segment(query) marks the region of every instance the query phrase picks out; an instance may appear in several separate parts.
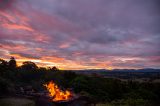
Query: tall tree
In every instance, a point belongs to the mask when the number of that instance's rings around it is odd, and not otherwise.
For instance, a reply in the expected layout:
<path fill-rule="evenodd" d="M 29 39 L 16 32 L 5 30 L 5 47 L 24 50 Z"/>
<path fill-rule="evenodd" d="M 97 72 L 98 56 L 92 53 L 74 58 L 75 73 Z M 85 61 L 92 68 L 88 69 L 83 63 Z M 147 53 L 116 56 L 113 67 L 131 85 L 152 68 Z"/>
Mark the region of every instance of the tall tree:
<path fill-rule="evenodd" d="M 2 59 L 0 59 L 0 66 L 2 66 L 3 67 L 8 65 L 7 61 L 6 61 Z"/>
<path fill-rule="evenodd" d="M 9 67 L 12 68 L 16 68 L 17 66 L 17 65 L 16 61 L 14 57 L 11 57 L 9 63 Z"/>
<path fill-rule="evenodd" d="M 35 70 L 39 67 L 33 62 L 29 61 L 25 61 L 25 63 L 24 61 L 21 67 L 23 70 Z"/>

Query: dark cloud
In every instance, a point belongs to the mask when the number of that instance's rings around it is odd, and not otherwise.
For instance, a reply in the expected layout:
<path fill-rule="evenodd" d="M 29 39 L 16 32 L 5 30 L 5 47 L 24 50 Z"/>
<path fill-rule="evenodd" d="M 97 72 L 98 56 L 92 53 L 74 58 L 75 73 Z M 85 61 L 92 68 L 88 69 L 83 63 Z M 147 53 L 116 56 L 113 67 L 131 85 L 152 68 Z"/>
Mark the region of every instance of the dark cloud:
<path fill-rule="evenodd" d="M 94 65 L 100 67 L 99 65 L 106 67 L 107 64 L 116 67 L 132 67 L 138 68 L 150 66 L 151 67 L 159 67 L 160 62 L 152 57 L 156 57 L 160 56 L 160 52 L 159 48 L 160 42 L 160 11 L 159 13 L 160 1 L 158 0 L 75 0 L 26 0 L 0 0 L 0 7 L 8 11 L 0 11 L 0 41 L 1 47 L 7 51 L 12 54 L 14 53 L 24 57 L 39 59 L 47 57 L 52 57 L 63 58 L 73 63 L 77 63 L 84 66 L 90 66 Z M 120 61 L 115 61 L 115 59 L 120 57 L 129 58 L 133 58 L 135 59 L 126 62 Z M 135 60 L 138 58 L 140 60 Z"/>
<path fill-rule="evenodd" d="M 40 57 L 35 55 L 24 53 L 22 53 L 10 52 L 11 55 L 18 55 L 25 58 L 34 59 L 40 59 Z"/>
<path fill-rule="evenodd" d="M 3 9 L 7 9 L 13 6 L 11 5 L 16 1 L 14 0 L 0 0 L 0 9 L 5 10 Z"/>

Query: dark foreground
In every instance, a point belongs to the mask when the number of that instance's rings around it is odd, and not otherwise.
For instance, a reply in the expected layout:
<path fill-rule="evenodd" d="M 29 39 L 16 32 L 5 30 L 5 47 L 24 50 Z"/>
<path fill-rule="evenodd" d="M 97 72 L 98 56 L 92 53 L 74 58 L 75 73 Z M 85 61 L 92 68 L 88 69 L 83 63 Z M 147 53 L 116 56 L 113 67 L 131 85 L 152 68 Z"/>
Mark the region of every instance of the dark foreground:
<path fill-rule="evenodd" d="M 160 102 L 160 76 L 159 72 L 146 72 L 138 73 L 133 72 L 133 69 L 130 73 L 127 69 L 126 72 L 102 72 L 99 74 L 95 73 L 89 74 L 91 75 L 81 73 L 77 73 L 70 71 L 59 70 L 55 67 L 49 68 L 38 67 L 35 63 L 31 62 L 24 62 L 21 66 L 17 67 L 13 59 L 8 62 L 0 59 L 0 97 L 3 97 L 0 100 L 0 106 L 23 106 L 23 104 L 23 102 L 25 106 L 57 106 L 61 105 L 70 106 L 85 106 L 89 105 L 106 106 L 159 106 Z M 73 91 L 76 95 L 80 95 L 80 97 L 88 97 L 84 99 L 80 98 L 73 101 L 64 102 L 60 103 L 51 102 L 47 97 L 47 100 L 43 94 L 48 92 L 43 85 L 53 80 L 63 91 L 68 89 Z M 4 98 L 4 96 L 8 95 L 12 97 L 11 99 Z M 17 99 L 16 95 L 21 95 L 26 97 L 21 97 Z M 32 98 L 28 98 L 29 95 Z M 12 103 L 15 104 L 17 105 L 12 105 Z M 112 76 L 113 77 L 109 77 L 109 75 Z M 149 69 L 147 70 L 154 71 Z M 18 104 L 21 103 L 22 101 L 22 104 Z"/>

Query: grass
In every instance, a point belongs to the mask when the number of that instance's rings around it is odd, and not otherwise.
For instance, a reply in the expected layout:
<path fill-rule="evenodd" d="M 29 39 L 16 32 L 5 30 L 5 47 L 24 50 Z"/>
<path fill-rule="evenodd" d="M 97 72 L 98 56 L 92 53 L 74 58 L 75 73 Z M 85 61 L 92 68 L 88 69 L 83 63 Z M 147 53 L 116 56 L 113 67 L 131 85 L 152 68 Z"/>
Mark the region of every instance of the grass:
<path fill-rule="evenodd" d="M 35 102 L 31 100 L 27 99 L 17 98 L 2 98 L 4 99 L 0 99 L 0 106 L 35 106 Z"/>

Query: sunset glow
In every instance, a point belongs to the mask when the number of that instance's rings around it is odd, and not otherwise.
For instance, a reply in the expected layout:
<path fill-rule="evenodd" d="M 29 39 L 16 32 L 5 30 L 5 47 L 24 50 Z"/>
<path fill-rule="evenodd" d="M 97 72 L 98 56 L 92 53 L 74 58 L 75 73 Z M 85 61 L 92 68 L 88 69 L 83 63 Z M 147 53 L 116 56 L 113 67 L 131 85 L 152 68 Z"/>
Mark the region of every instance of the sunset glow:
<path fill-rule="evenodd" d="M 38 66 L 49 67 L 56 66 L 61 69 L 69 69 L 73 70 L 86 69 L 107 69 L 111 70 L 115 68 L 135 68 L 133 69 L 142 68 L 160 68 L 160 51 L 159 47 L 160 43 L 160 23 L 159 25 L 160 13 L 156 10 L 158 10 L 157 0 L 149 0 L 146 2 L 143 0 L 139 4 L 138 0 L 92 0 L 77 0 L 79 1 L 71 0 L 6 0 L 0 0 L 0 58 L 7 60 L 12 56 L 17 60 L 18 65 L 20 65 L 25 61 L 34 61 Z"/>

